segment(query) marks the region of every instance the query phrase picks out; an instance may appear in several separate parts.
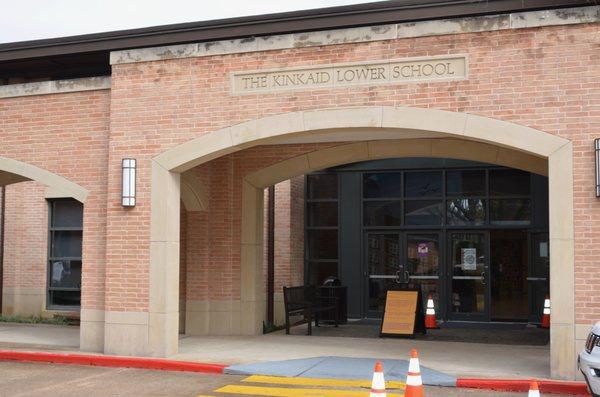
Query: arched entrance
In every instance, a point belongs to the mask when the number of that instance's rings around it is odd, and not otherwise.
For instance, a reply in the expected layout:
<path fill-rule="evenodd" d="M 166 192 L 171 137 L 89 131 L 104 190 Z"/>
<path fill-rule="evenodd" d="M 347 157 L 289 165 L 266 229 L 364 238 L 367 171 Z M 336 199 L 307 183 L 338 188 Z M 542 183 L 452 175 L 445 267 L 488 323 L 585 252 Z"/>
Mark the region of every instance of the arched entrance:
<path fill-rule="evenodd" d="M 71 197 L 82 203 L 84 203 L 88 195 L 88 191 L 82 187 L 70 181 L 63 177 L 40 168 L 20 161 L 4 157 L 0 157 L 0 186 L 4 186 L 10 184 L 29 180 L 36 181 L 45 185 L 56 193 L 66 197 Z"/>
<path fill-rule="evenodd" d="M 30 164 L 5 157 L 0 157 L 0 184 L 2 197 L 1 220 L 2 225 L 0 244 L 4 243 L 6 231 L 5 220 L 6 216 L 4 204 L 7 196 L 5 186 L 21 182 L 34 181 L 46 186 L 46 199 L 53 199 L 48 206 L 53 209 L 58 199 L 63 205 L 68 202 L 71 207 L 81 209 L 89 194 L 88 190 L 73 182 L 61 176 Z M 66 287 L 50 289 L 45 278 L 33 280 L 29 274 L 25 284 L 33 287 L 15 286 L 14 279 L 0 277 L 0 287 L 8 286 L 0 289 L 0 305 L 3 306 L 4 314 L 28 314 L 33 313 L 38 314 L 40 310 L 48 309 L 52 310 L 53 297 L 63 295 Z M 13 263 L 15 256 L 7 258 L 10 262 L 5 262 L 4 247 L 0 247 L 1 257 L 0 266 L 4 264 L 19 274 L 18 266 Z M 12 219 L 12 227 L 22 222 L 20 218 Z M 78 268 L 81 275 L 81 261 L 73 261 L 79 263 Z M 81 246 L 81 239 L 78 244 Z M 45 212 L 47 207 L 43 207 Z M 12 242 L 16 241 L 13 237 Z"/>
<path fill-rule="evenodd" d="M 487 162 L 549 175 L 550 207 L 550 237 L 553 259 L 551 267 L 551 293 L 554 301 L 551 340 L 551 368 L 554 377 L 573 378 L 575 371 L 574 301 L 572 163 L 572 146 L 568 140 L 526 127 L 485 117 L 429 109 L 365 107 L 345 109 L 319 110 L 278 115 L 252 121 L 211 133 L 176 147 L 154 158 L 152 170 L 152 216 L 149 322 L 149 354 L 168 355 L 177 351 L 178 287 L 178 249 L 180 173 L 200 164 L 233 152 L 263 144 L 276 144 L 282 140 L 298 137 L 344 142 L 360 141 L 317 151 L 288 159 L 248 175 L 243 182 L 241 226 L 241 321 L 243 334 L 258 334 L 265 312 L 261 272 L 263 216 L 262 212 L 263 188 L 291 177 L 320 169 L 350 162 L 396 157 L 444 157 Z M 398 136 L 409 139 L 387 140 Z"/>

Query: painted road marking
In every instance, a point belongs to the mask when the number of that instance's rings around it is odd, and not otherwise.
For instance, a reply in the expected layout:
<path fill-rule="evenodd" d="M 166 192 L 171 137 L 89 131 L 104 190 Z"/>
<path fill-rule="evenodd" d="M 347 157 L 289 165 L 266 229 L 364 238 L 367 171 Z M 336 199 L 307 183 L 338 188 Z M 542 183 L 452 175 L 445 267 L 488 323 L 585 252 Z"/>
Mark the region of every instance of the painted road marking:
<path fill-rule="evenodd" d="M 371 380 L 351 380 L 341 379 L 319 378 L 287 377 L 253 375 L 242 380 L 242 382 L 262 383 L 301 386 L 318 386 L 341 387 L 358 387 L 370 389 L 371 387 Z M 386 388 L 391 389 L 405 389 L 405 383 L 396 381 L 386 381 Z"/>
<path fill-rule="evenodd" d="M 369 392 L 365 391 L 338 390 L 330 389 L 289 388 L 267 387 L 256 386 L 234 385 L 228 385 L 216 390 L 214 392 L 233 394 L 243 394 L 255 396 L 288 397 L 366 397 Z M 405 394 L 392 394 L 388 393 L 387 397 L 403 397 Z"/>

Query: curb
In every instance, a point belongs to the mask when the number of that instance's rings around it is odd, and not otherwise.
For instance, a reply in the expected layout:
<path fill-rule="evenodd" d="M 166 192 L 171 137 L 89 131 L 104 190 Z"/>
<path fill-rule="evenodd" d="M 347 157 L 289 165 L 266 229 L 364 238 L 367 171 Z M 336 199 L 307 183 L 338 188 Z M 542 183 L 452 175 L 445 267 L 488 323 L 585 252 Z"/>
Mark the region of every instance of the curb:
<path fill-rule="evenodd" d="M 528 392 L 531 380 L 485 379 L 470 378 L 457 378 L 456 387 L 461 388 L 485 389 L 499 391 Z M 560 394 L 584 396 L 590 396 L 587 386 L 584 382 L 566 381 L 542 380 L 537 380 L 540 392 L 551 394 Z"/>
<path fill-rule="evenodd" d="M 119 367 L 145 369 L 171 371 L 180 371 L 204 373 L 222 374 L 227 365 L 215 364 L 211 364 L 155 358 L 135 357 L 116 356 L 81 354 L 56 353 L 25 351 L 14 351 L 0 350 L 0 361 L 38 362 L 64 364 L 79 365 L 85 365 L 107 367 Z"/>

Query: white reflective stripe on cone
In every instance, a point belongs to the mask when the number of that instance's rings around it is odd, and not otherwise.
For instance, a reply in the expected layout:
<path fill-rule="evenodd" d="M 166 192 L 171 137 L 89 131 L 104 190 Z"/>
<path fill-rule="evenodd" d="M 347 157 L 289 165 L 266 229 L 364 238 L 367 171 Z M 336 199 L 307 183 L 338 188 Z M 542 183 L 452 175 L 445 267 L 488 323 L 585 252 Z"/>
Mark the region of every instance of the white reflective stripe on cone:
<path fill-rule="evenodd" d="M 545 299 L 544 306 L 546 308 L 550 308 L 550 301 L 549 299 Z"/>
<path fill-rule="evenodd" d="M 433 308 L 429 308 L 426 310 L 426 314 L 429 315 L 435 315 L 435 312 Z"/>
<path fill-rule="evenodd" d="M 411 358 L 409 362 L 409 366 L 408 371 L 409 375 L 412 374 L 418 374 L 420 373 L 419 362 L 417 358 Z"/>
<path fill-rule="evenodd" d="M 544 308 L 543 313 L 544 315 L 548 314 L 549 316 L 550 312 L 550 308 Z"/>
<path fill-rule="evenodd" d="M 374 373 L 372 383 L 372 389 L 375 390 L 385 390 L 385 382 L 383 373 Z"/>
<path fill-rule="evenodd" d="M 432 309 L 434 308 L 434 304 L 432 299 L 429 299 L 427 302 L 427 307 L 428 309 Z"/>
<path fill-rule="evenodd" d="M 407 377 L 406 384 L 408 386 L 421 386 L 422 384 L 422 380 L 420 375 L 413 375 L 409 373 Z"/>
<path fill-rule="evenodd" d="M 540 393 L 539 390 L 530 390 L 528 394 L 528 397 L 540 397 Z"/>

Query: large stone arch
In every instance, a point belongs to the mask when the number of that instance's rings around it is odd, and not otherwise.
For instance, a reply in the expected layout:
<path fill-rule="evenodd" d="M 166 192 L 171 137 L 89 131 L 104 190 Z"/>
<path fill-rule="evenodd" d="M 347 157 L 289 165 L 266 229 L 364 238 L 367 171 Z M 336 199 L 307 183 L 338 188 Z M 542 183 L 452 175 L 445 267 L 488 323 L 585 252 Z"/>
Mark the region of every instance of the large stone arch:
<path fill-rule="evenodd" d="M 178 286 L 178 245 L 180 186 L 180 173 L 198 165 L 233 152 L 264 144 L 276 144 L 291 137 L 326 137 L 346 144 L 294 157 L 248 175 L 243 181 L 241 245 L 241 323 L 243 334 L 258 334 L 265 312 L 265 302 L 261 272 L 263 220 L 263 188 L 277 182 L 318 169 L 361 160 L 396 157 L 446 157 L 488 162 L 532 171 L 549 176 L 550 236 L 552 253 L 551 276 L 551 292 L 553 299 L 553 311 L 551 335 L 551 368 L 553 377 L 573 379 L 575 375 L 574 270 L 572 145 L 569 140 L 527 127 L 481 116 L 430 109 L 412 108 L 362 107 L 358 108 L 327 109 L 281 114 L 250 121 L 207 134 L 173 148 L 155 157 L 152 166 L 152 188 L 150 290 L 148 348 L 150 354 L 162 356 L 175 353 L 177 348 Z M 411 139 L 381 141 L 399 134 Z M 371 135 L 377 140 L 365 141 Z"/>
<path fill-rule="evenodd" d="M 55 193 L 67 197 L 72 197 L 84 204 L 89 192 L 85 189 L 77 184 L 72 182 L 61 176 L 35 166 L 16 160 L 4 157 L 0 157 L 0 185 L 4 186 L 13 183 L 25 181 L 36 181 L 50 188 Z"/>

